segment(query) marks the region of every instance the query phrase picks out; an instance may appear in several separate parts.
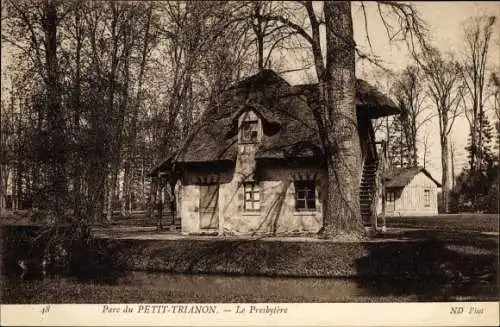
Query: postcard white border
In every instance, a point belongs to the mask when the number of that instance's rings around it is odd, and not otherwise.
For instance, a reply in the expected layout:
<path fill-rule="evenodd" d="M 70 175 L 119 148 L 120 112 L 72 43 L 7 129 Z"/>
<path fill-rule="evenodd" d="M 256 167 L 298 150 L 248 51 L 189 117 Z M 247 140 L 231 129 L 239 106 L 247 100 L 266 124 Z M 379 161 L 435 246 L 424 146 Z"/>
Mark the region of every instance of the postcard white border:
<path fill-rule="evenodd" d="M 230 304 L 226 303 L 166 304 L 107 304 L 106 310 L 104 304 L 1 305 L 1 326 L 101 326 L 105 325 L 124 326 L 130 325 L 139 326 L 283 326 L 448 326 L 497 326 L 499 322 L 499 302 L 435 302 L 431 303 L 324 303 L 320 304 L 304 303 L 240 303 Z M 123 312 L 126 308 L 132 309 L 132 312 Z M 211 310 L 202 307 L 215 308 L 215 313 Z M 206 312 L 193 313 L 197 310 Z M 262 309 L 258 313 L 256 308 Z M 191 309 L 198 307 L 202 309 Z"/>

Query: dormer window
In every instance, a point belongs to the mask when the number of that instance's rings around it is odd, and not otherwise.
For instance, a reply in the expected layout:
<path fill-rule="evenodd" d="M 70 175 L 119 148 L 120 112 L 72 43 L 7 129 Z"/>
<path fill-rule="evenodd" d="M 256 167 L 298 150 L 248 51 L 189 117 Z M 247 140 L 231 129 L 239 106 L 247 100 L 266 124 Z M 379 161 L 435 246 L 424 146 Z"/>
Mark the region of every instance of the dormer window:
<path fill-rule="evenodd" d="M 241 136 L 241 142 L 244 143 L 257 143 L 258 139 L 258 121 L 243 121 L 241 124 L 240 130 Z"/>

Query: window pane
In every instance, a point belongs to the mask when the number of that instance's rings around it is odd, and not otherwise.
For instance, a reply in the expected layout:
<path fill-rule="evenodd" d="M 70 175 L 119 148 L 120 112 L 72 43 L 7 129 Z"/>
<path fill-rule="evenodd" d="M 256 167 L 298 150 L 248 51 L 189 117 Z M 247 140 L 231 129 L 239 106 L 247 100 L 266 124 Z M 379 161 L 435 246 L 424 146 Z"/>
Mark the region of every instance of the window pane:
<path fill-rule="evenodd" d="M 241 127 L 241 137 L 243 141 L 256 141 L 257 139 L 258 134 L 257 129 L 258 126 L 257 121 L 245 121 L 247 122 L 242 122 Z"/>
<path fill-rule="evenodd" d="M 315 181 L 296 181 L 294 182 L 296 197 L 296 210 L 311 209 L 315 209 L 316 196 L 315 191 Z"/>
<path fill-rule="evenodd" d="M 244 200 L 245 198 L 245 210 L 259 210 L 260 208 L 260 202 L 259 204 L 260 198 L 259 188 L 258 184 L 254 183 L 245 183 L 244 185 L 245 195 Z"/>
<path fill-rule="evenodd" d="M 299 209 L 304 209 L 306 205 L 306 201 L 304 200 L 296 200 L 296 208 Z"/>

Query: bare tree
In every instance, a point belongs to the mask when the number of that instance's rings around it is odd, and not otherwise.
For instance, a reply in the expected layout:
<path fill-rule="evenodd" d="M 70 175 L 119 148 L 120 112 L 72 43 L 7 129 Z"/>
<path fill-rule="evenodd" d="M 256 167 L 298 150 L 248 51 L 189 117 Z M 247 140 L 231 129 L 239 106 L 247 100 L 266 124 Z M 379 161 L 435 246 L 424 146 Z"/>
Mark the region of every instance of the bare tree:
<path fill-rule="evenodd" d="M 424 136 L 423 141 L 423 167 L 426 168 L 427 166 L 428 161 L 428 157 L 430 150 L 432 146 L 432 142 L 429 139 L 429 133 L 428 133 Z"/>
<path fill-rule="evenodd" d="M 409 164 L 412 166 L 418 166 L 418 151 L 417 147 L 419 134 L 420 129 L 435 116 L 423 105 L 426 99 L 424 90 L 425 86 L 421 69 L 417 66 L 408 66 L 403 71 L 393 86 L 393 91 L 402 111 L 401 117 L 402 129 L 402 137 L 409 153 L 410 157 Z"/>
<path fill-rule="evenodd" d="M 466 86 L 467 93 L 467 110 L 465 110 L 465 115 L 469 123 L 470 129 L 469 162 L 471 172 L 476 171 L 476 163 L 482 161 L 482 134 L 482 125 L 484 113 L 486 80 L 487 62 L 489 51 L 489 46 L 496 18 L 495 16 L 482 16 L 470 18 L 466 23 L 464 29 L 465 41 L 465 55 L 463 60 L 461 72 Z"/>
<path fill-rule="evenodd" d="M 29 1 L 18 3 L 10 0 L 6 5 L 7 17 L 9 23 L 7 29 L 11 32 L 9 36 L 2 34 L 2 39 L 22 51 L 32 63 L 44 86 L 44 112 L 47 123 L 46 135 L 44 139 L 46 154 L 45 159 L 51 167 L 48 171 L 50 177 L 46 192 L 51 203 L 50 207 L 55 213 L 57 218 L 64 214 L 65 200 L 67 189 L 66 170 L 67 150 L 65 134 L 66 130 L 65 116 L 62 106 L 61 78 L 58 53 L 60 46 L 58 42 L 58 32 L 62 15 L 60 3 L 50 0 L 46 0 L 41 3 Z"/>
<path fill-rule="evenodd" d="M 450 59 L 446 59 L 436 49 L 430 49 L 423 54 L 423 63 L 422 68 L 425 74 L 427 81 L 427 92 L 433 103 L 438 116 L 441 151 L 442 179 L 442 198 L 444 211 L 448 213 L 449 195 L 449 136 L 456 118 L 463 114 L 460 106 L 464 87 L 461 77 L 460 67 L 458 63 Z"/>

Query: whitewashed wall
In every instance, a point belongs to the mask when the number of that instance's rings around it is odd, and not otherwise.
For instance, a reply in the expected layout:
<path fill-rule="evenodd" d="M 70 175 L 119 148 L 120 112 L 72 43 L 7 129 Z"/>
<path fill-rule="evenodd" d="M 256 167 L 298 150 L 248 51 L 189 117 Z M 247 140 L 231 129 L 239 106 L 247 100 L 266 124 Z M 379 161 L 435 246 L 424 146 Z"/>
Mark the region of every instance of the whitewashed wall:
<path fill-rule="evenodd" d="M 219 187 L 218 214 L 219 222 L 218 235 L 238 235 L 269 234 L 275 229 L 278 234 L 297 233 L 317 233 L 323 225 L 323 203 L 324 189 L 325 173 L 317 169 L 309 168 L 268 168 L 261 171 L 262 180 L 258 181 L 260 188 L 260 195 L 261 203 L 259 212 L 249 212 L 244 210 L 244 192 L 239 173 L 235 172 L 232 180 L 228 183 L 221 183 Z M 182 219 L 182 234 L 196 234 L 213 233 L 213 230 L 200 230 L 199 202 L 200 198 L 200 184 L 182 185 L 180 212 Z M 316 209 L 312 211 L 295 211 L 295 197 L 294 180 L 310 180 L 316 180 Z M 194 180 L 201 178 L 192 172 L 189 179 Z M 214 179 L 223 180 L 223 178 L 214 175 Z"/>

